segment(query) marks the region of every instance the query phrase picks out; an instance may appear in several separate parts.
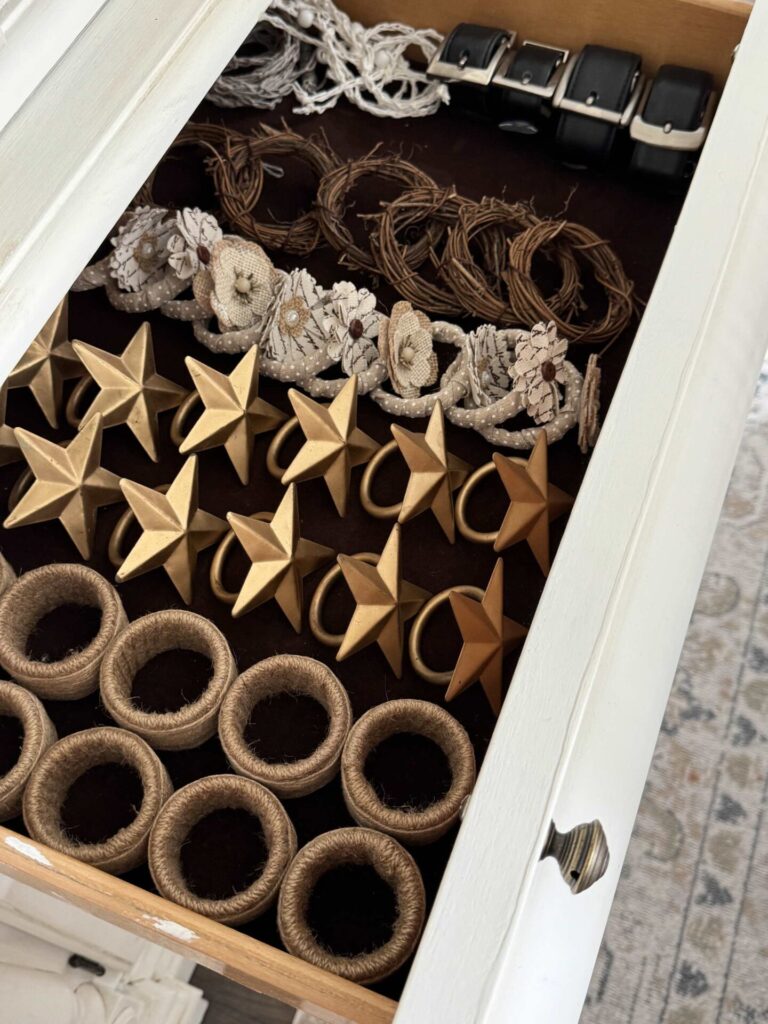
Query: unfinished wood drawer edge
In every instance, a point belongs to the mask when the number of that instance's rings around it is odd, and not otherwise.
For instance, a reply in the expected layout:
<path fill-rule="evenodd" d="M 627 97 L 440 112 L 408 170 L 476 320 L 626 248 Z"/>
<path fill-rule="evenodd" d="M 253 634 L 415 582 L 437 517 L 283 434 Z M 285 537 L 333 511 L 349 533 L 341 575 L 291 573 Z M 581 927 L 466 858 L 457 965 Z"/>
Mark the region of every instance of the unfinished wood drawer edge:
<path fill-rule="evenodd" d="M 363 1024 L 389 1024 L 398 1006 L 394 1001 L 315 967 L 287 953 L 171 903 L 156 895 L 60 853 L 0 826 L 0 871 L 16 880 L 53 895 L 230 978 L 240 984 L 335 1024 L 353 1021 Z"/>

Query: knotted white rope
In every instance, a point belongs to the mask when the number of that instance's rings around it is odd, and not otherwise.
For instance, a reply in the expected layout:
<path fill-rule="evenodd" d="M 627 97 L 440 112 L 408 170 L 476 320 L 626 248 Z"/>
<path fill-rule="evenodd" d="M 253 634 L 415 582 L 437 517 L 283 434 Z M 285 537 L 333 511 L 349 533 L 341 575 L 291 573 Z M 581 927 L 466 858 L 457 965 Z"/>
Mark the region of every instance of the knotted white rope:
<path fill-rule="evenodd" d="M 298 102 L 295 112 L 303 114 L 320 113 L 334 106 L 341 96 L 374 116 L 401 118 L 431 115 L 449 101 L 448 88 L 412 67 L 404 53 L 410 47 L 417 47 L 427 63 L 442 42 L 442 35 L 431 29 L 418 30 L 400 23 L 384 23 L 368 28 L 352 20 L 330 0 L 274 0 L 262 19 L 276 31 L 272 35 L 260 24 L 249 39 L 263 48 L 254 56 L 240 55 L 233 60 L 214 86 L 208 98 L 222 106 L 245 105 L 272 109 L 283 97 L 292 93 Z"/>

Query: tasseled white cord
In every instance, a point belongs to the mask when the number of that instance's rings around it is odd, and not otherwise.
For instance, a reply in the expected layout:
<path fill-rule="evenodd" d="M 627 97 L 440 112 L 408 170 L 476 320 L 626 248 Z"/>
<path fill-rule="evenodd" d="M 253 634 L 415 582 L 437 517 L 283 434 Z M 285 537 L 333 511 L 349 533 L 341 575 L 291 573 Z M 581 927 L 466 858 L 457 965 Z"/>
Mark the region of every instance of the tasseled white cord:
<path fill-rule="evenodd" d="M 283 40 L 273 38 L 271 47 L 258 56 L 236 58 L 215 85 L 210 98 L 221 105 L 248 105 L 273 108 L 282 96 L 293 93 L 299 103 L 296 112 L 306 114 L 322 112 L 334 106 L 341 96 L 375 116 L 398 118 L 428 116 L 450 100 L 445 84 L 428 79 L 424 73 L 413 68 L 404 56 L 408 46 L 418 47 L 427 63 L 442 42 L 442 36 L 432 29 L 418 30 L 399 23 L 384 23 L 368 28 L 352 20 L 328 0 L 274 0 L 262 19 L 284 34 Z M 301 50 L 311 53 L 312 66 L 299 60 Z M 315 68 L 315 60 L 325 73 L 319 79 Z M 304 46 L 291 50 L 287 39 Z"/>

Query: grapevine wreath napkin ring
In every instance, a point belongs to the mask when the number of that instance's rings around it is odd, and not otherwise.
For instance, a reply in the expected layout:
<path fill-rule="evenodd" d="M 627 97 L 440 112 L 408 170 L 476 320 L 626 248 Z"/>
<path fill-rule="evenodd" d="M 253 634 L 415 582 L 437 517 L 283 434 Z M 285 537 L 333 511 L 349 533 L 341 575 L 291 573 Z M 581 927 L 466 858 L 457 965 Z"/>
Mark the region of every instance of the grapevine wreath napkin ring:
<path fill-rule="evenodd" d="M 196 338 L 214 352 L 238 353 L 259 346 L 261 373 L 278 380 L 292 383 L 316 398 L 334 398 L 354 374 L 360 394 L 367 394 L 391 416 L 427 417 L 439 401 L 450 423 L 476 430 L 495 446 L 530 449 L 542 430 L 552 444 L 578 423 L 582 406 L 582 374 L 566 359 L 568 344 L 553 322 L 535 324 L 530 331 L 483 324 L 467 332 L 447 321 L 434 321 L 406 301 L 396 301 L 388 317 L 379 308 L 375 294 L 344 280 L 324 289 L 306 269 L 278 270 L 258 243 L 224 233 L 212 215 L 193 208 L 172 213 L 164 208 L 145 206 L 128 213 L 112 243 L 112 253 L 83 272 L 73 286 L 75 291 L 104 286 L 111 303 L 123 311 L 144 312 L 157 308 L 168 317 L 191 321 Z M 442 375 L 438 368 L 438 345 L 457 350 Z M 513 431 L 501 425 L 524 412 L 533 425 Z M 338 367 L 338 377 L 326 376 L 331 367 Z M 192 298 L 178 298 L 191 289 Z"/>

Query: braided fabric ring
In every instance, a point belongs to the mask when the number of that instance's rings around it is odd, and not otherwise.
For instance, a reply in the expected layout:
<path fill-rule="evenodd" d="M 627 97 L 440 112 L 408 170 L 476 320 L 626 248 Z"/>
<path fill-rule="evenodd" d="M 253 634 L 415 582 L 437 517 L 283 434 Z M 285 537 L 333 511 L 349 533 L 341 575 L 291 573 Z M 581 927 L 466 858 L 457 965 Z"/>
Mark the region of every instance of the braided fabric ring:
<path fill-rule="evenodd" d="M 119 874 L 138 866 L 145 860 L 150 829 L 160 809 L 172 792 L 172 785 L 168 774 L 154 751 L 139 737 L 121 729 L 109 727 L 97 727 L 72 734 L 55 743 L 40 758 L 30 777 L 23 799 L 24 822 L 30 835 L 55 850 L 112 873 Z M 131 766 L 140 777 L 143 790 L 142 802 L 133 821 L 101 843 L 83 843 L 71 838 L 62 828 L 61 809 L 71 785 L 92 767 L 113 763 Z"/>
<path fill-rule="evenodd" d="M 444 834 L 458 818 L 464 801 L 474 786 L 476 772 L 473 747 L 466 732 L 453 716 L 439 706 L 426 701 L 403 699 L 386 702 L 369 710 L 353 726 L 344 748 L 341 765 L 343 794 L 347 808 L 358 824 L 380 830 L 402 841 L 417 845 L 434 842 Z M 445 794 L 433 803 L 422 809 L 394 807 L 383 802 L 364 773 L 368 755 L 384 740 L 399 733 L 413 733 L 428 738 L 442 750 L 448 761 L 452 777 L 451 785 Z"/>
<path fill-rule="evenodd" d="M 423 883 L 418 867 L 409 853 L 391 837 L 369 829 L 344 828 L 321 834 L 301 849 L 286 873 L 281 889 L 278 907 L 278 926 L 281 938 L 288 951 L 308 962 L 352 981 L 365 984 L 383 979 L 400 967 L 415 950 L 424 922 L 426 902 Z M 307 910 L 312 891 L 320 878 L 332 869 L 349 864 L 371 866 L 392 889 L 396 898 L 397 914 L 391 937 L 381 947 L 353 956 L 337 955 L 327 949 L 314 934 L 307 921 Z M 344 914 L 344 907 L 338 907 L 339 916 Z"/>
<path fill-rule="evenodd" d="M 21 809 L 23 792 L 32 771 L 41 756 L 57 739 L 56 731 L 40 700 L 34 695 L 15 683 L 0 681 L 0 715 L 18 719 L 24 732 L 22 746 L 16 763 L 0 778 L 0 821 L 6 821 L 18 815 Z"/>
<path fill-rule="evenodd" d="M 334 673 L 325 665 L 311 658 L 283 653 L 258 662 L 239 677 L 223 700 L 219 721 L 219 737 L 229 763 L 238 774 L 258 781 L 283 798 L 297 797 L 312 793 L 327 783 L 337 773 L 343 747 L 352 723 L 352 710 L 346 691 Z M 328 718 L 328 732 L 318 747 L 307 757 L 283 762 L 267 761 L 258 756 L 245 740 L 244 732 L 259 703 L 278 694 L 305 695 L 318 702 L 326 711 Z"/>
<path fill-rule="evenodd" d="M 166 610 L 148 614 L 134 621 L 111 644 L 101 665 L 100 682 L 101 699 L 112 718 L 120 725 L 137 734 L 157 750 L 179 750 L 197 747 L 216 733 L 219 710 L 223 697 L 236 675 L 235 661 L 224 635 L 209 619 L 186 610 Z M 133 699 L 132 686 L 137 672 L 156 655 L 173 650 L 189 650 L 208 657 L 211 663 L 211 675 L 201 695 L 195 700 L 174 711 L 146 712 L 137 707 Z"/>
<path fill-rule="evenodd" d="M 213 775 L 194 781 L 176 792 L 166 803 L 157 818 L 151 832 L 148 851 L 150 872 L 154 883 L 161 895 L 188 909 L 227 924 L 243 924 L 262 914 L 275 900 L 285 871 L 295 854 L 297 845 L 295 831 L 281 803 L 269 790 L 252 780 L 230 775 Z M 224 809 L 244 810 L 260 820 L 268 856 L 258 876 L 247 888 L 221 899 L 198 896 L 190 888 L 184 876 L 181 858 L 181 849 L 194 826 L 212 813 Z"/>
<path fill-rule="evenodd" d="M 127 619 L 121 602 L 114 587 L 96 571 L 80 564 L 54 563 L 26 572 L 0 597 L 0 663 L 9 675 L 41 698 L 56 700 L 74 700 L 87 695 L 97 688 L 100 664 L 110 643 L 125 626 Z M 27 642 L 38 623 L 55 608 L 71 604 L 97 608 L 102 613 L 98 631 L 85 647 L 57 661 L 37 661 L 27 655 Z"/>

